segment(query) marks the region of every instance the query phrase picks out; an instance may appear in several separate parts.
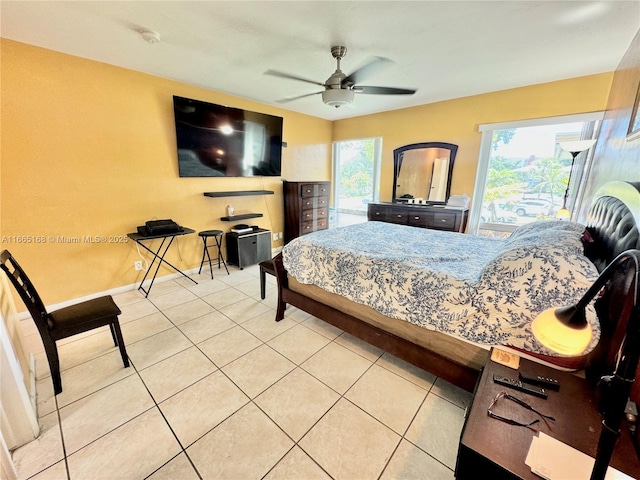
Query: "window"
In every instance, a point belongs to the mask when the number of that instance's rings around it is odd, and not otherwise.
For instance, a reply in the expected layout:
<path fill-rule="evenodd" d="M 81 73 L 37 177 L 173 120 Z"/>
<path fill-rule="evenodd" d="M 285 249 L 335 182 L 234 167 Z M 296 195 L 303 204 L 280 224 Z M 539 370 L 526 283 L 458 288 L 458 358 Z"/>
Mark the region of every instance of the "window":
<path fill-rule="evenodd" d="M 572 154 L 561 149 L 558 142 L 596 138 L 603 112 L 480 126 L 483 135 L 474 190 L 473 200 L 469 229 L 470 233 L 500 237 L 508 236 L 517 226 L 539 220 L 556 218 L 556 213 L 563 207 L 564 197 L 567 192 L 567 209 L 571 212 L 575 211 L 590 164 L 593 148 L 578 155 L 572 167 Z"/>
<path fill-rule="evenodd" d="M 333 147 L 333 157 L 334 211 L 332 217 L 332 226 L 339 226 L 365 222 L 367 218 L 367 207 L 368 203 L 379 200 L 379 180 L 382 138 L 376 138 L 362 139 L 334 142 Z"/>

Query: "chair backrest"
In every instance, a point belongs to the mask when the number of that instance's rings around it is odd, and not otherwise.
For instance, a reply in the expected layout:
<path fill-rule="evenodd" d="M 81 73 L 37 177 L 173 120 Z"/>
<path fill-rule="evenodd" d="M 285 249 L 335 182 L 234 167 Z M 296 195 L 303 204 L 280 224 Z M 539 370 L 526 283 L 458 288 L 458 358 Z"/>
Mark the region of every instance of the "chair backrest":
<path fill-rule="evenodd" d="M 52 322 L 40 297 L 33 285 L 25 273 L 8 250 L 3 250 L 0 254 L 0 266 L 16 289 L 18 293 L 28 309 L 35 322 L 37 327 L 41 334 L 48 334 L 53 326 Z"/>

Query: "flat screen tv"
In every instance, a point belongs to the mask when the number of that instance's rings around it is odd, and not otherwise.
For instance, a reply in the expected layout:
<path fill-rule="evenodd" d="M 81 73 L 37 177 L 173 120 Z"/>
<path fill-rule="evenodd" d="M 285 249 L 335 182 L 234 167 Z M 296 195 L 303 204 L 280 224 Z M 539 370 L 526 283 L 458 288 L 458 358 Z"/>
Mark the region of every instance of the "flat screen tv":
<path fill-rule="evenodd" d="M 174 96 L 174 107 L 179 173 L 180 177 L 230 177 L 281 176 L 282 139 L 283 119 L 280 117 Z"/>

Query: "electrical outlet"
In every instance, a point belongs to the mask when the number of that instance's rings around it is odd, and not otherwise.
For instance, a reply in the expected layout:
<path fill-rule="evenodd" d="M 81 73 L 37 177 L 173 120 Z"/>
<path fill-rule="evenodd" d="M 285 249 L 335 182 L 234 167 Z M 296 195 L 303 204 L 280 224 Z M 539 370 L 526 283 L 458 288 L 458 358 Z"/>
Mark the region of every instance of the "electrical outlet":
<path fill-rule="evenodd" d="M 134 263 L 134 267 L 136 271 L 144 270 L 143 269 L 142 261 L 135 261 Z"/>
<path fill-rule="evenodd" d="M 278 240 L 278 235 L 277 233 L 273 233 L 273 240 L 276 241 Z"/>
<path fill-rule="evenodd" d="M 279 239 L 282 239 L 283 238 L 283 234 L 282 232 L 278 232 L 278 234 L 277 234 Z"/>

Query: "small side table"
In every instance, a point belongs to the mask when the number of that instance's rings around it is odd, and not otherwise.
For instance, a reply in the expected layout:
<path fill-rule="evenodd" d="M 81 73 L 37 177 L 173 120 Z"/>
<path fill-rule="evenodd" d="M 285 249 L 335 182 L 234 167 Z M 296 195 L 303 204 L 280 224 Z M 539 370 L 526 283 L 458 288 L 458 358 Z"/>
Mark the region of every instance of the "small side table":
<path fill-rule="evenodd" d="M 146 272 L 138 288 L 148 297 L 162 262 L 186 278 L 197 284 L 195 280 L 190 277 L 164 259 L 165 256 L 174 239 L 178 236 L 194 233 L 196 231 L 189 228 L 183 227 L 181 231 L 168 234 L 144 236 L 137 233 L 128 233 L 127 236 L 153 255 L 149 268 Z M 161 238 L 161 242 L 155 251 L 147 247 L 143 242 Z M 151 278 L 149 286 L 145 289 L 143 285 L 157 260 L 156 267 Z"/>
<path fill-rule="evenodd" d="M 602 418 L 598 411 L 594 388 L 585 380 L 571 373 L 559 371 L 521 357 L 519 371 L 489 360 L 486 364 L 477 383 L 472 404 L 469 410 L 461 435 L 455 473 L 457 480 L 485 478 L 498 479 L 521 479 L 540 480 L 524 462 L 535 432 L 528 428 L 511 425 L 488 416 L 487 408 L 498 393 L 504 390 L 528 403 L 538 411 L 556 418 L 555 422 L 550 422 L 549 427 L 542 421 L 536 425 L 538 430 L 594 458 L 602 426 Z M 492 375 L 497 374 L 518 379 L 518 372 L 557 378 L 560 385 L 559 391 L 547 390 L 548 398 L 544 399 L 494 383 Z M 621 434 L 615 446 L 611 466 L 634 478 L 640 478 L 640 463 L 627 427 L 623 424 Z M 538 416 L 511 401 L 500 401 L 500 414 L 515 420 L 530 420 Z"/>

